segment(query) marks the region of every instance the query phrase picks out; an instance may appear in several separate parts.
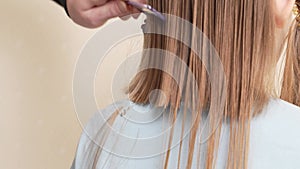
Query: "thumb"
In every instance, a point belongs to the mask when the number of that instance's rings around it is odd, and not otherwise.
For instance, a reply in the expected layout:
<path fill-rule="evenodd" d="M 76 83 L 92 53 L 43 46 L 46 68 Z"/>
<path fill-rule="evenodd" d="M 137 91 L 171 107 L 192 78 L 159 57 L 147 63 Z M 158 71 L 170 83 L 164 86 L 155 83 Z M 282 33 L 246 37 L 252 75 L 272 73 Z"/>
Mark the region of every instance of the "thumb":
<path fill-rule="evenodd" d="M 90 24 L 89 22 L 89 27 L 98 27 L 102 25 L 109 19 L 120 16 L 129 15 L 130 13 L 130 11 L 127 5 L 124 1 L 120 0 L 112 0 L 114 1 L 110 1 L 100 6 L 97 6 L 87 11 L 86 12 L 87 18 L 89 18 Z"/>

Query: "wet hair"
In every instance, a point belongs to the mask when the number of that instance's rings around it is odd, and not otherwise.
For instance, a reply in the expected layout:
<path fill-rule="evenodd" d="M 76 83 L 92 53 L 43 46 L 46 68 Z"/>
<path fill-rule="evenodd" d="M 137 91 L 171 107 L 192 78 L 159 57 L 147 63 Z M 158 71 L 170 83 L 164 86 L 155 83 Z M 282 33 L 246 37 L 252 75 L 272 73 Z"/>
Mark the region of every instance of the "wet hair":
<path fill-rule="evenodd" d="M 278 41 L 273 9 L 273 2 L 269 0 L 178 0 L 148 0 L 148 3 L 161 12 L 179 17 L 190 22 L 208 38 L 217 52 L 223 67 L 225 78 L 218 74 L 207 73 L 207 65 L 203 64 L 203 58 L 208 58 L 209 62 L 214 62 L 209 59 L 215 54 L 204 46 L 194 33 L 190 35 L 191 42 L 199 50 L 198 54 L 183 43 L 164 35 L 146 32 L 144 40 L 144 49 L 161 49 L 169 52 L 181 59 L 188 67 L 188 69 L 176 66 L 176 59 L 172 59 L 168 53 L 158 53 L 151 51 L 144 52 L 141 63 L 141 68 L 148 64 L 159 65 L 163 68 L 168 69 L 170 73 L 155 69 L 140 70 L 131 82 L 128 91 L 131 101 L 140 104 L 149 104 L 149 96 L 152 90 L 160 89 L 164 94 L 164 99 L 157 95 L 155 105 L 160 106 L 171 107 L 174 122 L 182 102 L 185 107 L 192 107 L 193 116 L 196 120 L 192 125 L 189 138 L 189 152 L 187 157 L 178 155 L 178 165 L 184 157 L 188 161 L 186 169 L 190 169 L 193 162 L 194 150 L 196 142 L 197 132 L 201 122 L 202 114 L 208 110 L 210 124 L 210 128 L 217 128 L 207 142 L 207 149 L 205 155 L 205 169 L 214 168 L 217 157 L 221 124 L 217 124 L 214 118 L 220 118 L 230 126 L 230 139 L 228 147 L 227 169 L 247 168 L 247 163 L 249 144 L 250 123 L 252 118 L 260 114 L 271 98 L 280 98 L 276 93 L 276 83 L 280 78 L 275 79 L 276 68 L 280 55 L 280 51 L 275 42 Z M 300 106 L 300 88 L 299 84 L 300 78 L 300 59 L 299 55 L 300 47 L 298 43 L 300 37 L 299 30 L 295 24 L 290 32 L 288 40 L 288 47 L 285 65 L 281 98 Z M 147 28 L 151 30 L 162 29 L 167 32 L 175 32 L 184 35 L 187 30 L 179 23 L 166 22 L 167 26 L 163 28 L 157 28 L 154 17 L 147 20 Z M 226 85 L 219 86 L 222 90 L 219 96 L 213 98 L 212 94 L 211 77 L 212 75 L 216 81 L 225 82 Z M 220 112 L 216 109 L 219 98 L 225 98 L 224 108 Z M 170 149 L 166 154 L 164 169 L 168 168 Z M 192 72 L 196 85 L 192 83 L 193 79 L 187 77 L 188 71 Z M 280 44 L 284 43 L 285 39 L 280 39 Z M 169 147 L 172 141 L 171 133 Z M 219 69 L 215 67 L 211 69 Z M 198 99 L 194 99 L 196 95 Z"/>
<path fill-rule="evenodd" d="M 172 22 L 167 19 L 163 26 L 157 27 L 157 20 L 153 17 L 148 17 L 144 37 L 144 50 L 139 70 L 128 86 L 128 94 L 131 101 L 138 104 L 152 104 L 156 106 L 168 107 L 173 125 L 179 113 L 183 114 L 183 123 L 191 123 L 188 138 L 188 156 L 182 156 L 183 144 L 181 139 L 176 163 L 178 168 L 186 161 L 185 169 L 191 169 L 193 163 L 199 164 L 200 158 L 205 160 L 197 168 L 215 169 L 218 153 L 222 126 L 229 126 L 229 139 L 226 163 L 226 169 L 246 169 L 248 165 L 249 140 L 251 119 L 260 114 L 271 98 L 281 98 L 300 106 L 300 63 L 299 28 L 297 23 L 293 23 L 287 38 L 281 38 L 280 34 L 287 33 L 276 29 L 272 0 L 148 0 L 149 4 L 161 12 L 172 16 L 176 16 L 190 23 L 195 27 L 187 27 L 181 22 Z M 101 147 L 90 143 L 84 162 L 86 167 L 95 169 L 102 151 Z M 275 78 L 277 64 L 280 58 L 280 54 L 284 48 L 279 46 L 287 42 L 287 52 L 284 65 L 281 95 L 277 91 L 276 84 L 281 78 Z M 172 124 L 169 140 L 167 144 L 168 149 L 164 155 L 163 169 L 169 169 L 171 148 L 174 132 L 184 132 L 175 130 Z M 208 121 L 210 135 L 203 145 L 197 141 L 200 126 L 203 121 Z M 188 38 L 190 46 L 172 37 L 165 36 L 170 32 L 184 39 Z M 108 129 L 102 129 L 98 135 L 102 145 L 106 138 Z M 157 95 L 149 99 L 153 90 L 160 90 L 165 96 Z M 112 126 L 118 114 L 118 109 L 108 121 Z M 205 145 L 204 153 L 196 153 L 195 148 L 198 144 L 200 148 Z M 193 121 L 185 121 L 187 113 L 191 114 Z M 202 37 L 198 37 L 197 28 L 203 33 Z M 221 67 L 216 66 L 216 61 L 220 61 Z M 164 31 L 166 35 L 154 33 Z M 178 65 L 178 58 L 183 64 Z M 209 44 L 205 42 L 205 38 L 209 40 Z"/>

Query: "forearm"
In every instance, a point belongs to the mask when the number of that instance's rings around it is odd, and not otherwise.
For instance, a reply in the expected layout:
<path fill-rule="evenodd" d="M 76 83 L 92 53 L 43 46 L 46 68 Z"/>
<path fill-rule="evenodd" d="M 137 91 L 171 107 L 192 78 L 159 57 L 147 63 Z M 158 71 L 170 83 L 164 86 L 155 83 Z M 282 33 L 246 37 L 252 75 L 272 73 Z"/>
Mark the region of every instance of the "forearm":
<path fill-rule="evenodd" d="M 52 0 L 58 3 L 60 5 L 64 7 L 66 3 L 66 0 Z"/>

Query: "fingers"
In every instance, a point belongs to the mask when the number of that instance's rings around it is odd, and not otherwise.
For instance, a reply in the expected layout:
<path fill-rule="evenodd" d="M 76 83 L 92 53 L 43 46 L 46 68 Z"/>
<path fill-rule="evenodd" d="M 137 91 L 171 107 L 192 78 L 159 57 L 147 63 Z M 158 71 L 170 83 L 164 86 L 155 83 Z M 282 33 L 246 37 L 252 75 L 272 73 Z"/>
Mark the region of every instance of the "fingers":
<path fill-rule="evenodd" d="M 95 28 L 100 26 L 104 24 L 107 20 L 116 17 L 120 17 L 125 20 L 129 19 L 131 14 L 136 19 L 139 15 L 140 11 L 135 8 L 125 3 L 124 0 L 67 0 L 67 5 L 70 17 L 71 17 L 74 22 L 85 27 L 91 28 Z M 145 0 L 133 0 L 131 1 L 136 1 L 141 3 L 145 3 Z"/>
<path fill-rule="evenodd" d="M 125 15 L 127 16 L 121 16 L 119 17 L 120 19 L 125 21 L 131 18 L 131 16 L 129 15 Z"/>
<path fill-rule="evenodd" d="M 138 19 L 138 17 L 139 17 L 141 13 L 140 12 L 138 13 L 134 13 L 129 15 L 121 16 L 119 18 L 124 21 L 125 21 L 131 18 L 132 16 L 134 19 Z"/>
<path fill-rule="evenodd" d="M 130 13 L 131 14 L 127 14 L 119 16 L 120 19 L 125 21 L 126 20 L 130 19 L 132 16 L 135 20 L 136 19 L 140 16 L 141 12 L 135 8 L 130 6 L 131 5 L 128 6 Z"/>
<path fill-rule="evenodd" d="M 132 14 L 132 17 L 135 19 L 137 19 L 140 15 L 142 13 L 138 12 L 140 13 L 136 13 Z"/>
<path fill-rule="evenodd" d="M 123 20 L 127 20 L 131 18 L 132 16 L 135 20 L 136 19 L 140 16 L 141 12 L 142 11 L 140 11 L 134 7 L 129 5 L 128 4 L 128 8 L 130 12 L 130 15 L 123 15 L 119 17 L 119 18 Z M 146 3 L 146 0 L 136 0 L 136 1 L 140 3 Z M 131 1 L 135 1 L 135 0 L 131 0 Z"/>
<path fill-rule="evenodd" d="M 109 1 L 110 0 L 89 0 L 90 5 L 93 6 L 99 6 L 103 5 Z"/>
<path fill-rule="evenodd" d="M 109 19 L 120 16 L 125 16 L 130 15 L 131 12 L 127 5 L 124 1 L 114 0 L 115 1 L 110 1 L 108 2 L 104 5 L 97 7 L 94 8 L 86 12 L 89 18 L 92 18 L 91 22 L 91 26 L 94 27 L 98 27 L 102 25 Z"/>

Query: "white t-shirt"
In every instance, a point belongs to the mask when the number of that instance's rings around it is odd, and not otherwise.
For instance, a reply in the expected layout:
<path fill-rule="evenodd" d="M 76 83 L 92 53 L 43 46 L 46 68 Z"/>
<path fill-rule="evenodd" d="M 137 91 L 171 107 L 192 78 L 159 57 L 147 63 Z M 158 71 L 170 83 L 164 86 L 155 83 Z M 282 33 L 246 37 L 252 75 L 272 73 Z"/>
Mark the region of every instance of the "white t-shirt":
<path fill-rule="evenodd" d="M 98 157 L 97 169 L 159 169 L 163 168 L 165 154 L 163 153 L 169 148 L 165 146 L 168 140 L 170 132 L 169 118 L 168 111 L 163 108 L 154 108 L 149 105 L 140 106 L 129 101 L 122 101 L 111 105 L 95 114 L 88 123 L 83 132 L 79 142 L 73 168 L 79 169 L 88 169 L 93 162 L 97 151 L 100 145 L 102 150 Z M 272 99 L 264 109 L 263 112 L 252 120 L 251 124 L 248 166 L 249 169 L 300 169 L 300 108 L 296 106 L 279 99 Z M 181 136 L 183 116 L 180 109 L 174 128 L 174 134 L 169 161 L 169 169 L 177 168 L 178 162 L 179 142 L 182 138 L 182 146 L 180 168 L 185 168 L 187 162 L 186 158 L 188 151 L 188 144 L 190 123 L 194 119 L 187 113 L 185 119 L 183 136 Z M 196 169 L 199 165 L 204 164 L 206 146 L 205 141 L 211 134 L 205 130 L 205 121 L 203 121 L 201 127 L 201 139 L 197 137 L 194 152 L 194 159 L 191 168 Z M 228 125 L 222 125 L 219 150 L 216 166 L 217 169 L 224 169 L 226 165 L 229 137 L 229 129 Z M 113 125 L 108 125 L 107 120 L 116 110 L 122 108 L 117 116 Z M 197 164 L 197 153 L 203 154 L 199 158 L 200 164 Z"/>

